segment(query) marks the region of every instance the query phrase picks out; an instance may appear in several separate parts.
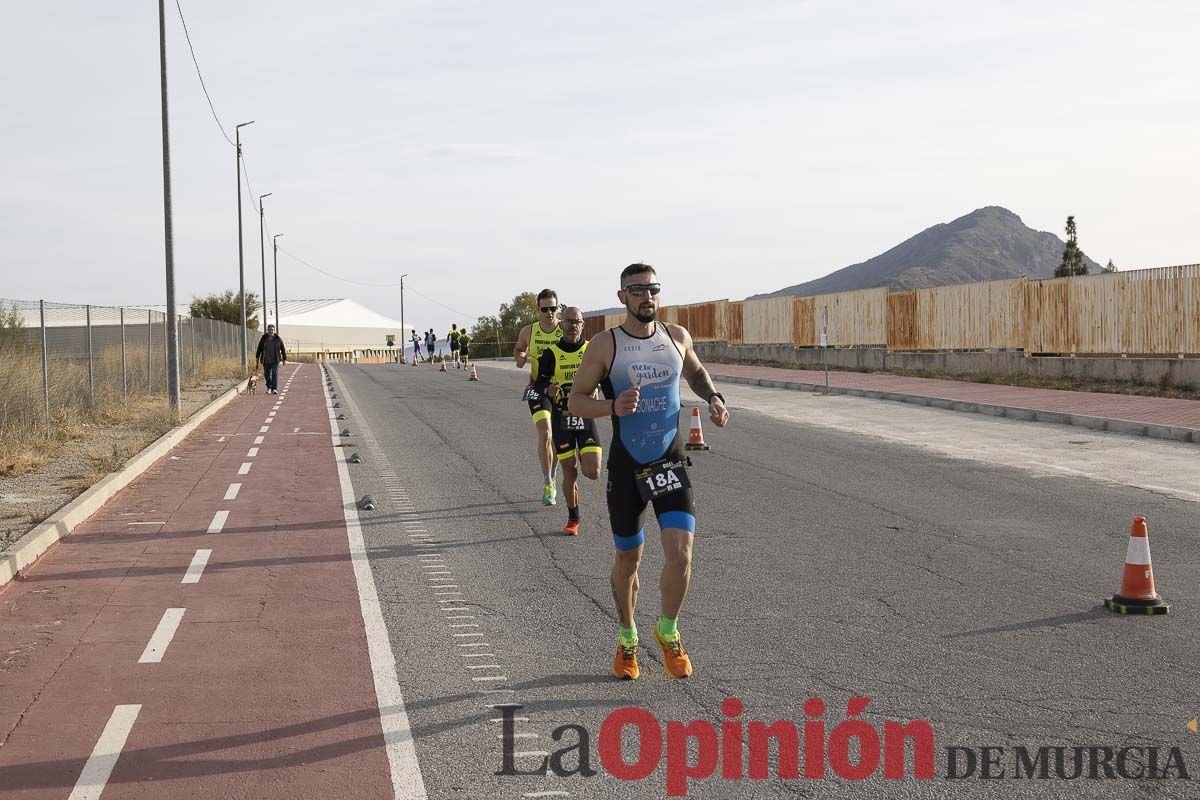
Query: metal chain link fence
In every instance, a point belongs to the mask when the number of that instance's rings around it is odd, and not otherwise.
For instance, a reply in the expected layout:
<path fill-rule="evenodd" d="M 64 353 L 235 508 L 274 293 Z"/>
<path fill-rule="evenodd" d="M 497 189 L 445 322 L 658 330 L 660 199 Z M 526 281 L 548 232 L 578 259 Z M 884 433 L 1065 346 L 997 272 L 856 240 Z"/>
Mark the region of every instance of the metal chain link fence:
<path fill-rule="evenodd" d="M 80 305 L 0 298 L 0 414 L 0 436 L 18 431 L 26 432 L 40 427 L 50 436 L 59 416 L 68 410 L 89 411 L 138 396 L 167 397 L 166 313 L 145 308 Z M 227 372 L 229 363 L 241 364 L 240 327 L 212 319 L 181 317 L 177 318 L 181 386 L 196 385 L 219 366 Z M 257 341 L 257 331 L 247 331 L 247 347 L 252 348 Z"/>

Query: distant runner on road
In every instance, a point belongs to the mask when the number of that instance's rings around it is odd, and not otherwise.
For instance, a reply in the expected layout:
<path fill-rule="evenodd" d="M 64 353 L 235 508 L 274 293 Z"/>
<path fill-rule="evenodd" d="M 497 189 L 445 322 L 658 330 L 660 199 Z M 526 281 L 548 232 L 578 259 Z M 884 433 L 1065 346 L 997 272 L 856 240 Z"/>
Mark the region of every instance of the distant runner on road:
<path fill-rule="evenodd" d="M 452 324 L 451 330 L 447 333 L 447 340 L 449 347 L 451 361 L 458 362 L 458 355 L 460 339 L 460 333 L 456 324 Z"/>
<path fill-rule="evenodd" d="M 474 337 L 469 334 L 465 328 L 460 331 L 459 340 L 460 367 L 464 369 L 469 362 L 469 347 Z"/>
<path fill-rule="evenodd" d="M 539 393 L 550 398 L 552 403 L 551 425 L 554 450 L 558 462 L 563 468 L 563 488 L 568 510 L 568 520 L 562 532 L 577 536 L 580 525 L 578 475 L 580 471 L 588 478 L 594 480 L 599 477 L 602 457 L 602 448 L 594 421 L 571 414 L 567 408 L 571 387 L 588 344 L 582 336 L 584 321 L 581 308 L 568 307 L 563 310 L 561 319 L 562 339 L 550 345 L 540 354 L 534 387 Z"/>
<path fill-rule="evenodd" d="M 420 362 L 421 358 L 421 347 L 419 338 L 414 328 L 411 336 L 414 352 L 414 361 Z"/>
<path fill-rule="evenodd" d="M 628 312 L 622 324 L 592 337 L 573 384 L 568 407 L 571 414 L 590 419 L 611 414 L 613 434 L 608 465 L 607 499 L 616 552 L 610 580 L 621 624 L 612 672 L 621 679 L 635 679 L 640 675 L 636 655 L 638 638 L 634 616 L 638 586 L 637 571 L 644 545 L 642 518 L 646 506 L 652 504 L 661 530 L 665 562 L 660 576 L 661 610 L 654 634 L 663 651 L 665 673 L 674 679 L 692 675 L 691 660 L 682 646 L 677 621 L 690 581 L 692 542 L 696 524 L 694 499 L 679 441 L 680 377 L 709 405 L 710 419 L 721 428 L 729 422 L 729 411 L 695 352 L 690 334 L 681 326 L 656 321 L 661 285 L 652 266 L 635 262 L 622 270 L 617 296 Z M 602 388 L 605 400 L 591 397 L 598 385 Z"/>
<path fill-rule="evenodd" d="M 544 288 L 537 296 L 538 309 L 538 320 L 530 325 L 524 326 L 519 333 L 514 349 L 514 358 L 518 369 L 530 364 L 531 376 L 523 397 L 527 400 L 538 439 L 537 450 L 543 481 L 543 506 L 556 505 L 557 495 L 554 477 L 554 464 L 551 424 L 551 400 L 532 387 L 537 375 L 537 364 L 541 354 L 548 346 L 558 341 L 563 334 L 558 322 L 558 301 L 556 291 Z"/>

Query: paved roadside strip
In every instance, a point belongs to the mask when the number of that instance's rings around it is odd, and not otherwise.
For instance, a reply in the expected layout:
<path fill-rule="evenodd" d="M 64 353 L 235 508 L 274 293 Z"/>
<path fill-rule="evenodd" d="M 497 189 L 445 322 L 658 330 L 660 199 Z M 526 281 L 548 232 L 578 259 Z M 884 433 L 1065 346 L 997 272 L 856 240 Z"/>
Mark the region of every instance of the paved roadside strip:
<path fill-rule="evenodd" d="M 1200 401 L 1101 393 L 1078 392 L 920 378 L 880 374 L 830 371 L 829 393 L 910 403 L 957 411 L 985 414 L 1027 421 L 1074 425 L 1096 430 L 1146 436 L 1200 444 Z M 826 390 L 825 372 L 715 363 L 706 365 L 715 380 L 774 388 L 818 392 Z"/>
<path fill-rule="evenodd" d="M 320 368 L 308 365 L 281 374 L 281 394 L 237 398 L 0 592 L 0 785 L 6 798 L 171 797 L 395 797 L 347 530 L 338 449 L 330 447 L 330 420 Z M 381 715 L 390 719 L 398 709 L 390 702 Z"/>

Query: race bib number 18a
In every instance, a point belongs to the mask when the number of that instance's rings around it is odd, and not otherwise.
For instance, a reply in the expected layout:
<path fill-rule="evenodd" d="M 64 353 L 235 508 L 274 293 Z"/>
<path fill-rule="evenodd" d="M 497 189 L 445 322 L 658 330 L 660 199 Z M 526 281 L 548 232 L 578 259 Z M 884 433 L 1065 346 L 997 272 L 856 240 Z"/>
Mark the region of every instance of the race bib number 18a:
<path fill-rule="evenodd" d="M 637 473 L 637 482 L 639 493 L 644 501 L 649 502 L 667 495 L 690 487 L 690 481 L 683 461 L 675 460 L 662 460 L 653 463 L 643 470 Z"/>

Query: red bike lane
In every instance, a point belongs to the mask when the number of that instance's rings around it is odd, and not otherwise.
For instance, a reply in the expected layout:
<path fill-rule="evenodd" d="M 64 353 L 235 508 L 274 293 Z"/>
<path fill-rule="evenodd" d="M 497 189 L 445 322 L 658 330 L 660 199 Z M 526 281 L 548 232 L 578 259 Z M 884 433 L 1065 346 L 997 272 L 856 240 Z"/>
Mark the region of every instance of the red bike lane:
<path fill-rule="evenodd" d="M 0 792 L 7 798 L 215 796 L 266 798 L 394 796 L 350 551 L 338 469 L 320 368 L 309 364 L 287 374 L 286 394 L 238 397 L 0 593 Z"/>

